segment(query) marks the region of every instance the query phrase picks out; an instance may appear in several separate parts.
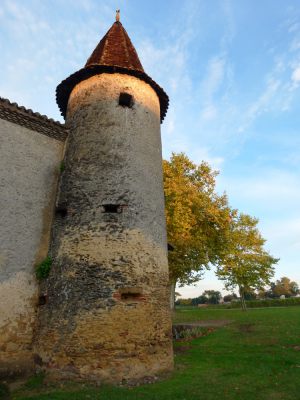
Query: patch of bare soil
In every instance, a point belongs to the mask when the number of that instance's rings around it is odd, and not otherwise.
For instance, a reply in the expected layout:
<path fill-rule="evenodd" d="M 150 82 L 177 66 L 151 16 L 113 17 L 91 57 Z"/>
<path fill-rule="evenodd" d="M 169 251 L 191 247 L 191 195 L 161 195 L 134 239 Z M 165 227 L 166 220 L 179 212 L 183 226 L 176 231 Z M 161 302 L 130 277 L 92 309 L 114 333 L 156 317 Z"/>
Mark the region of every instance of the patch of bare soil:
<path fill-rule="evenodd" d="M 246 323 L 248 324 L 240 324 L 238 327 L 239 331 L 243 333 L 252 333 L 256 330 L 254 328 L 254 324 L 250 323 Z"/>
<path fill-rule="evenodd" d="M 188 345 L 180 345 L 175 347 L 174 348 L 174 353 L 177 354 L 182 354 L 186 352 L 192 348 L 192 346 Z"/>
<path fill-rule="evenodd" d="M 132 379 L 124 380 L 117 386 L 126 387 L 136 387 L 147 384 L 152 384 L 157 382 L 160 378 L 156 376 L 147 376 L 142 378 L 136 379 Z"/>
<path fill-rule="evenodd" d="M 283 348 L 291 348 L 296 351 L 300 351 L 300 345 L 296 345 L 292 344 L 291 345 L 283 346 Z"/>

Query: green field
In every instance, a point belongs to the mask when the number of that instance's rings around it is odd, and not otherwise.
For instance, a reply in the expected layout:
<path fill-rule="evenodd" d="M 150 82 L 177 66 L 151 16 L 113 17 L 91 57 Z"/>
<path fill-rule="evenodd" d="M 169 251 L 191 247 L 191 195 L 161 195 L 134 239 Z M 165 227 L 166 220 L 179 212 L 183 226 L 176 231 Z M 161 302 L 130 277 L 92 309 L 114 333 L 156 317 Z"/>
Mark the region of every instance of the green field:
<path fill-rule="evenodd" d="M 132 388 L 110 387 L 104 386 L 99 388 L 69 384 L 55 388 L 44 386 L 39 378 L 33 379 L 12 395 L 12 399 L 33 399 L 48 400 L 69 399 L 75 400 L 92 399 L 115 400 L 180 399 L 215 400 L 219 399 L 242 400 L 300 400 L 300 306 L 293 307 L 252 309 L 247 312 L 236 310 L 187 308 L 178 310 L 174 318 L 175 322 L 185 322 L 203 320 L 231 320 L 230 324 L 214 330 L 206 336 L 187 342 L 175 342 L 176 353 L 175 358 L 176 367 L 172 375 L 156 383 Z"/>

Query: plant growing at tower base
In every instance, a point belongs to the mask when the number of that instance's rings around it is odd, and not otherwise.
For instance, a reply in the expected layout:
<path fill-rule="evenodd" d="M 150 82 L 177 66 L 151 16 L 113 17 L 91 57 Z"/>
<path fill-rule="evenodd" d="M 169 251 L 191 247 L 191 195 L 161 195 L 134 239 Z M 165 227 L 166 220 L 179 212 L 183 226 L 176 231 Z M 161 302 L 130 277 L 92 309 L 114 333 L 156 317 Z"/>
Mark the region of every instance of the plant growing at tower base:
<path fill-rule="evenodd" d="M 48 277 L 49 275 L 52 263 L 52 260 L 50 256 L 47 256 L 42 262 L 37 265 L 36 264 L 35 274 L 36 272 L 36 277 L 38 280 L 42 280 Z"/>

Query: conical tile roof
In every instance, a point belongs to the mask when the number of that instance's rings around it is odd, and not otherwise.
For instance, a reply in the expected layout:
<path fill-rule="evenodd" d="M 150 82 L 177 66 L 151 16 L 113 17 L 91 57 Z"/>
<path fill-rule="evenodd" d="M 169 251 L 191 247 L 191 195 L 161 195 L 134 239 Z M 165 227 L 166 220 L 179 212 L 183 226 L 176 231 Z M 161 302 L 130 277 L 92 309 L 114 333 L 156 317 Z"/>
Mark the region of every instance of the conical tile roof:
<path fill-rule="evenodd" d="M 145 73 L 136 51 L 126 31 L 120 22 L 116 21 L 101 40 L 87 61 L 84 68 L 76 72 L 60 83 L 56 90 L 56 99 L 62 114 L 65 118 L 66 115 L 68 100 L 71 93 L 76 84 L 94 75 L 104 73 L 120 73 L 134 76 L 148 83 L 156 92 L 160 100 L 161 122 L 166 114 L 169 101 L 168 97 L 164 90 Z"/>
<path fill-rule="evenodd" d="M 93 65 L 102 65 L 117 66 L 144 72 L 143 68 L 136 51 L 126 31 L 120 22 L 116 21 L 99 43 L 87 61 L 85 67 Z"/>

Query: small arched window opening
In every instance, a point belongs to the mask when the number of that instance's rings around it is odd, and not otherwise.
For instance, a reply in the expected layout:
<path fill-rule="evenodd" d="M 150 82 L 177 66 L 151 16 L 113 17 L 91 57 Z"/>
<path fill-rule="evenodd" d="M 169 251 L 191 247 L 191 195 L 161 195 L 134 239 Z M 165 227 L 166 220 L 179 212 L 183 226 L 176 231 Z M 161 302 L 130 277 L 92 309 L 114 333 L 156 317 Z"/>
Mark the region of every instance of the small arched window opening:
<path fill-rule="evenodd" d="M 119 98 L 119 105 L 123 107 L 133 108 L 134 102 L 133 96 L 128 93 L 125 92 L 121 92 Z"/>

